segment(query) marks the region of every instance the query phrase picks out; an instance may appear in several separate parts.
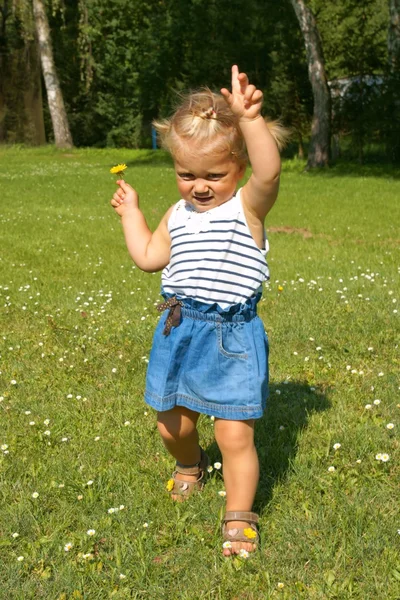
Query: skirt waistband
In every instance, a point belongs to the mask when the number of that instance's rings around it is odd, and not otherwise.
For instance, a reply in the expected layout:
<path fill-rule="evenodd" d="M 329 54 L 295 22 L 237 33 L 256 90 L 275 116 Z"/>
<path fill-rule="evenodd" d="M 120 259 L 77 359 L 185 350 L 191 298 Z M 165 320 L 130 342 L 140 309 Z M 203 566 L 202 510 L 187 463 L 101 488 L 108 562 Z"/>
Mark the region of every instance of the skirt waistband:
<path fill-rule="evenodd" d="M 190 308 L 189 308 L 184 305 L 181 308 L 182 317 L 205 321 L 218 322 L 222 323 L 227 322 L 241 322 L 250 321 L 257 315 L 257 311 L 253 309 L 246 307 L 242 313 L 230 314 L 223 314 L 216 312 L 204 312 Z"/>

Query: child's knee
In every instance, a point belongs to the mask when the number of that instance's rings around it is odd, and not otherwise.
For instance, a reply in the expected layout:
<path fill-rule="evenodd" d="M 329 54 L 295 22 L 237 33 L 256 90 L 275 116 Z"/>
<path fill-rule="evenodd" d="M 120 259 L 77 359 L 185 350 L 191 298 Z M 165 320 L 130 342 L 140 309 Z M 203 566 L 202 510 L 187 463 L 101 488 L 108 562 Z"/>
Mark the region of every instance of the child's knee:
<path fill-rule="evenodd" d="M 242 422 L 226 422 L 218 424 L 215 430 L 216 440 L 222 453 L 239 453 L 248 450 L 254 446 L 254 433 L 253 428 L 248 426 Z"/>

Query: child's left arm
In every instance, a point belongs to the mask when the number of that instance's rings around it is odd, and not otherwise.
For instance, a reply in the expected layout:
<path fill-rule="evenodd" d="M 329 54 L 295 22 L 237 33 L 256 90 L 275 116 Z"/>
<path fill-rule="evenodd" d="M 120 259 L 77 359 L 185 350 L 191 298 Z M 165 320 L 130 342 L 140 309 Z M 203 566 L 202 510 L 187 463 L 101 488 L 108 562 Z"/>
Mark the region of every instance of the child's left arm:
<path fill-rule="evenodd" d="M 242 190 L 243 203 L 254 216 L 263 221 L 276 200 L 278 192 L 281 165 L 280 156 L 276 143 L 268 128 L 267 124 L 261 114 L 263 95 L 255 86 L 250 84 L 247 75 L 239 72 L 238 68 L 235 64 L 232 68 L 232 94 L 224 87 L 221 92 L 231 109 L 239 119 L 239 125 L 245 140 L 252 169 L 252 174 Z"/>

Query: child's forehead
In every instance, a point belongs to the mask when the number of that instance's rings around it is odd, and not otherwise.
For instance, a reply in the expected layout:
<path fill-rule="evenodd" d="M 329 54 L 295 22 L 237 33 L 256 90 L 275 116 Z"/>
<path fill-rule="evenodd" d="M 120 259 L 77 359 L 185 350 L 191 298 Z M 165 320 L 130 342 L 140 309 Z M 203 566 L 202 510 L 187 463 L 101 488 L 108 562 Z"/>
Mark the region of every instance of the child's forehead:
<path fill-rule="evenodd" d="M 215 154 L 199 156 L 182 155 L 175 158 L 175 168 L 178 170 L 184 170 L 189 172 L 206 171 L 208 172 L 217 170 L 223 166 L 228 167 L 234 162 L 231 153 L 225 153 L 223 154 Z"/>

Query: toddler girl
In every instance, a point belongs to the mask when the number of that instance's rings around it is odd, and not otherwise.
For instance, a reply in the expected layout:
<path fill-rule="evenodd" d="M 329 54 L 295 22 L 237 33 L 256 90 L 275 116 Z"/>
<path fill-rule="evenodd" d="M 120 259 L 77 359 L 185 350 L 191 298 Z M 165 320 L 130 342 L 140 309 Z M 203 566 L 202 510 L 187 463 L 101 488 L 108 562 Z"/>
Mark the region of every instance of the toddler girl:
<path fill-rule="evenodd" d="M 223 457 L 223 470 L 226 493 L 226 510 L 222 530 L 224 555 L 239 554 L 245 556 L 258 545 L 257 514 L 251 512 L 259 477 L 259 464 L 254 442 L 254 422 L 263 415 L 268 393 L 268 343 L 263 325 L 256 312 L 263 281 L 270 277 L 265 259 L 268 248 L 264 227 L 264 219 L 276 200 L 279 185 L 280 159 L 277 145 L 284 138 L 284 131 L 277 125 L 267 125 L 261 114 L 263 95 L 234 64 L 232 68 L 232 93 L 224 88 L 219 96 L 207 90 L 189 95 L 171 118 L 155 124 L 163 144 L 172 154 L 180 200 L 167 211 L 154 233 L 150 231 L 139 207 L 137 191 L 120 179 L 111 203 L 122 220 L 127 247 L 138 268 L 150 272 L 162 270 L 162 291 L 165 301 L 158 309 L 164 311 L 155 333 L 147 373 L 145 399 L 157 412 L 158 428 L 167 449 L 176 460 L 176 468 L 167 487 L 174 500 L 181 501 L 193 491 L 202 489 L 209 458 L 200 446 L 196 425 L 200 413 L 215 416 L 215 437 Z M 247 162 L 246 147 L 253 171 L 247 183 L 236 192 L 237 184 L 244 175 Z"/>

